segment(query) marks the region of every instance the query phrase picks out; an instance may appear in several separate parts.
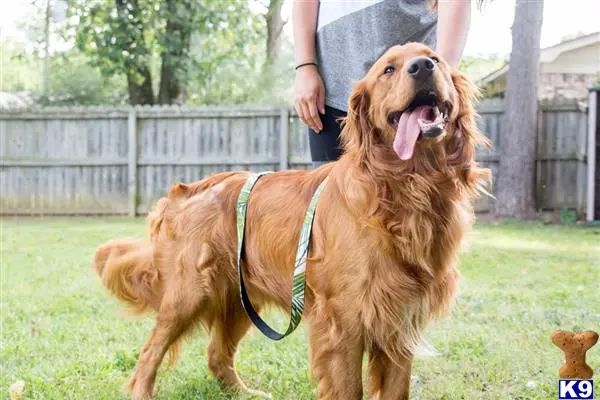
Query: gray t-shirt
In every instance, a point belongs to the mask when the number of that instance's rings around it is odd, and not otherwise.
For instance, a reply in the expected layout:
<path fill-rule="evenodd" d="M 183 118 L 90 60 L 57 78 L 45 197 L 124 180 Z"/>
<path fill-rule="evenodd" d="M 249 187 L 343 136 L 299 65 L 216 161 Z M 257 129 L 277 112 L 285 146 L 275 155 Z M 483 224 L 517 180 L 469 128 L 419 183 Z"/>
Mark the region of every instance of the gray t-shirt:
<path fill-rule="evenodd" d="M 429 0 L 320 0 L 316 40 L 317 63 L 325 86 L 325 105 L 347 112 L 347 102 L 354 82 L 359 80 L 364 76 L 375 61 L 391 46 L 411 42 L 421 42 L 435 49 L 436 41 L 437 13 L 431 9 Z"/>

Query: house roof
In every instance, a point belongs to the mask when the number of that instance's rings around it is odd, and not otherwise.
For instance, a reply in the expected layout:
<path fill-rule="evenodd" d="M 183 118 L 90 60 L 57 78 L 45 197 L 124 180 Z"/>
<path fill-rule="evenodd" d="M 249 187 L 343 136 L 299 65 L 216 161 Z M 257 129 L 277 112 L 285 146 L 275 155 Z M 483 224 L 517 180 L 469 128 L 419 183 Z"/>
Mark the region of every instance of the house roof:
<path fill-rule="evenodd" d="M 561 54 L 580 48 L 594 44 L 600 43 L 600 31 L 598 31 L 561 42 L 552 46 L 544 48 L 540 50 L 540 63 L 550 63 L 557 59 Z M 509 64 L 507 63 L 478 80 L 477 83 L 480 87 L 495 80 L 506 73 L 509 68 Z"/>

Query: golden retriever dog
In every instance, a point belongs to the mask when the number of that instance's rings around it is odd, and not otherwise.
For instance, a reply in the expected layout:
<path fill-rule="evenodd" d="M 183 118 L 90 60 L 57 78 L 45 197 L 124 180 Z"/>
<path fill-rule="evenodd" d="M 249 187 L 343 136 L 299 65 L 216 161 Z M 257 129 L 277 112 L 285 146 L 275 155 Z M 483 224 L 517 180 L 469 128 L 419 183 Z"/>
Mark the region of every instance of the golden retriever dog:
<path fill-rule="evenodd" d="M 475 113 L 476 88 L 458 71 L 453 69 L 431 49 L 416 42 L 390 48 L 354 86 L 342 132 L 343 155 L 339 160 L 308 171 L 282 171 L 261 177 L 252 191 L 248 205 L 243 273 L 250 298 L 257 312 L 272 304 L 289 314 L 290 310 L 294 258 L 305 213 L 314 191 L 327 176 L 329 180 L 319 200 L 314 221 L 306 273 L 306 303 L 304 318 L 308 327 L 310 370 L 318 399 L 357 400 L 363 397 L 362 370 L 363 353 L 368 353 L 368 393 L 371 399 L 409 399 L 412 360 L 427 322 L 450 311 L 458 281 L 457 262 L 461 241 L 475 219 L 471 200 L 480 195 L 491 174 L 474 160 L 475 147 L 487 142 L 476 126 Z M 237 346 L 252 325 L 241 303 L 237 272 L 236 201 L 249 173 L 244 171 L 220 173 L 190 184 L 174 184 L 166 197 L 160 199 L 148 217 L 149 241 L 124 239 L 109 241 L 97 249 L 92 263 L 107 289 L 137 312 L 156 312 L 156 324 L 142 351 L 127 389 L 134 400 L 152 397 L 158 367 L 167 351 L 176 354 L 182 338 L 200 324 L 211 334 L 207 352 L 208 368 L 225 387 L 260 393 L 247 388 L 234 367 Z"/>

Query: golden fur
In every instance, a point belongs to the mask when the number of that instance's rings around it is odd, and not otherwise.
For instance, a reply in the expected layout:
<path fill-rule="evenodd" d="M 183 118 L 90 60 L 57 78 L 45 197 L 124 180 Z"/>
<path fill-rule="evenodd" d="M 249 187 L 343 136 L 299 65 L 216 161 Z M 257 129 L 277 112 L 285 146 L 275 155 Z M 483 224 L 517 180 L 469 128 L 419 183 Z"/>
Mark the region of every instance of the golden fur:
<path fill-rule="evenodd" d="M 394 130 L 387 121 L 388 112 L 407 108 L 418 89 L 401 66 L 417 55 L 435 55 L 429 48 L 415 43 L 389 49 L 354 88 L 342 134 L 344 153 L 340 160 L 310 171 L 284 171 L 262 177 L 251 193 L 247 216 L 245 253 L 243 266 L 249 294 L 257 311 L 272 303 L 289 313 L 294 256 L 304 215 L 312 195 L 325 176 L 331 178 L 318 203 L 306 275 L 307 282 L 305 320 L 309 329 L 311 375 L 316 381 L 318 399 L 362 399 L 361 363 L 364 352 L 369 354 L 369 393 L 372 399 L 408 399 L 412 358 L 428 321 L 448 311 L 453 301 L 458 277 L 456 266 L 461 239 L 474 221 L 470 200 L 478 195 L 480 182 L 489 178 L 489 171 L 478 166 L 474 159 L 475 146 L 486 141 L 475 125 L 475 90 L 468 80 L 441 59 L 433 77 L 439 96 L 449 104 L 449 123 L 442 137 L 420 141 L 411 160 L 401 161 L 392 149 Z M 236 267 L 236 201 L 248 172 L 219 173 L 195 183 L 174 185 L 148 216 L 150 241 L 114 240 L 98 248 L 94 258 L 95 269 L 108 289 L 137 312 L 156 311 L 156 325 L 142 352 L 128 388 L 134 400 L 151 396 L 158 367 L 168 349 L 177 349 L 180 338 L 201 323 L 212 335 L 208 351 L 208 367 L 224 385 L 248 390 L 233 367 L 237 344 L 252 325 L 241 305 Z M 382 70 L 389 64 L 398 67 L 392 76 L 382 75 Z"/>

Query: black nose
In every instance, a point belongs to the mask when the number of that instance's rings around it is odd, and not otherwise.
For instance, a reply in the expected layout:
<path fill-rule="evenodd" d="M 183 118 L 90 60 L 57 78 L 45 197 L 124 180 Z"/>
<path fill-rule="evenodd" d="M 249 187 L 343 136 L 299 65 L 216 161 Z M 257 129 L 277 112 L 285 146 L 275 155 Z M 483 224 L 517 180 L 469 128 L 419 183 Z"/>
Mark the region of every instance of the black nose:
<path fill-rule="evenodd" d="M 422 57 L 417 57 L 409 61 L 407 65 L 407 71 L 412 78 L 416 80 L 422 81 L 430 77 L 435 69 L 436 66 L 433 60 L 427 57 L 421 56 Z"/>

